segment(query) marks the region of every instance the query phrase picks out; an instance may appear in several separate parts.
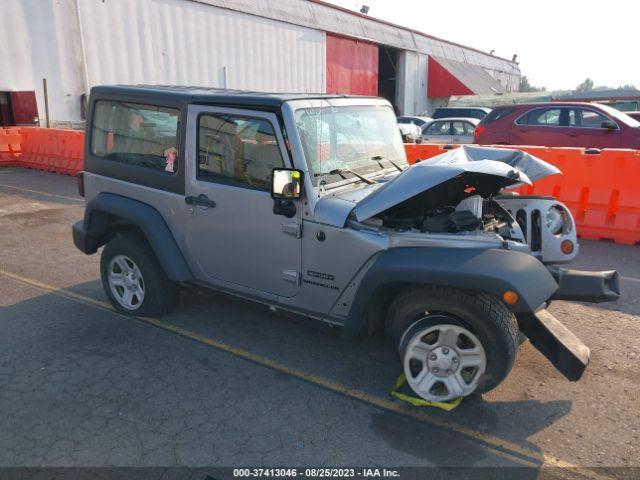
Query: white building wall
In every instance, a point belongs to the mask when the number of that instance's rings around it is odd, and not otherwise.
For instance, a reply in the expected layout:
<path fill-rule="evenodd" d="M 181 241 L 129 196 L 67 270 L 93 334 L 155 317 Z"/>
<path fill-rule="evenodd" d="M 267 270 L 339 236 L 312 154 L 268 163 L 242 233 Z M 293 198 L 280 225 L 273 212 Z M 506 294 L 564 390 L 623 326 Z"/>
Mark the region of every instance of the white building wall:
<path fill-rule="evenodd" d="M 81 1 L 81 16 L 85 40 L 89 80 L 92 85 L 116 83 L 135 84 L 141 83 L 203 86 L 264 91 L 317 92 L 322 91 L 325 72 L 325 33 L 320 31 L 198 3 L 181 0 L 108 0 L 110 1 Z"/>
<path fill-rule="evenodd" d="M 80 96 L 92 86 L 100 84 L 161 84 L 203 86 L 277 92 L 319 92 L 324 90 L 326 63 L 326 43 L 325 32 L 185 0 L 48 0 L 0 0 L 0 58 L 6 67 L 0 77 L 0 90 L 36 90 L 40 119 L 45 117 L 42 78 L 48 79 L 50 119 L 54 122 L 80 119 Z"/>
<path fill-rule="evenodd" d="M 0 60 L 3 66 L 0 76 L 0 90 L 35 90 L 41 120 L 44 120 L 44 107 L 43 78 L 47 79 L 50 98 L 50 117 L 54 119 L 80 119 L 80 94 L 84 92 L 82 61 L 76 17 L 75 2 L 50 0 L 0 0 Z"/>
<path fill-rule="evenodd" d="M 404 115 L 419 115 L 430 109 L 430 103 L 427 97 L 428 65 L 428 56 L 411 51 L 399 51 L 398 64 L 397 86 L 398 85 L 397 102 L 400 112 Z"/>

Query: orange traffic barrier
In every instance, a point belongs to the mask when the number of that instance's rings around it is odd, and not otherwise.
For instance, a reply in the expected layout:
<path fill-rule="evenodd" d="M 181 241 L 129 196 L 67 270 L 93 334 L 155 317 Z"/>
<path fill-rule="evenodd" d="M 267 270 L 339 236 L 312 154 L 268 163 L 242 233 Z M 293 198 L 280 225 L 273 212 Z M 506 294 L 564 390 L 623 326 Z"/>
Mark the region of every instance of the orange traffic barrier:
<path fill-rule="evenodd" d="M 625 244 L 635 244 L 640 242 L 640 191 L 639 187 L 640 169 L 640 151 L 609 149 L 587 154 L 583 149 L 551 149 L 536 153 L 526 147 L 522 149 L 555 165 L 563 171 L 563 176 L 555 175 L 544 179 L 529 187 L 523 188 L 525 194 L 553 195 L 570 208 L 578 226 L 578 232 L 582 238 L 598 240 L 606 239 Z"/>
<path fill-rule="evenodd" d="M 405 144 L 405 150 L 408 162 L 412 164 L 418 161 L 430 158 L 437 155 L 441 154 L 454 147 L 450 145 L 430 144 Z"/>
<path fill-rule="evenodd" d="M 84 141 L 84 131 L 64 130 L 59 134 L 58 139 L 56 157 L 54 164 L 54 168 L 57 173 L 72 175 L 76 174 L 83 169 Z"/>
<path fill-rule="evenodd" d="M 21 137 L 19 128 L 12 128 L 0 129 L 0 166 L 18 166 L 21 154 Z"/>
<path fill-rule="evenodd" d="M 502 146 L 502 148 L 513 148 L 525 151 L 558 167 L 564 174 L 551 176 L 536 182 L 533 186 L 524 186 L 519 189 L 520 194 L 532 194 L 553 196 L 569 207 L 576 221 L 579 236 L 586 239 L 609 240 L 624 244 L 635 244 L 640 242 L 640 150 L 608 149 L 601 150 L 593 149 L 522 146 Z M 423 144 L 406 144 L 405 148 L 410 163 L 430 158 L 459 146 Z"/>
<path fill-rule="evenodd" d="M 83 169 L 84 132 L 73 130 L 50 129 L 35 127 L 28 127 L 21 130 L 22 155 L 20 162 L 21 166 L 28 168 L 53 172 L 70 175 L 74 175 Z"/>
<path fill-rule="evenodd" d="M 47 171 L 53 171 L 52 166 L 51 152 L 53 149 L 53 140 L 56 130 L 52 129 L 47 129 L 35 127 L 26 127 L 22 129 L 22 155 L 20 163 L 22 167 Z"/>

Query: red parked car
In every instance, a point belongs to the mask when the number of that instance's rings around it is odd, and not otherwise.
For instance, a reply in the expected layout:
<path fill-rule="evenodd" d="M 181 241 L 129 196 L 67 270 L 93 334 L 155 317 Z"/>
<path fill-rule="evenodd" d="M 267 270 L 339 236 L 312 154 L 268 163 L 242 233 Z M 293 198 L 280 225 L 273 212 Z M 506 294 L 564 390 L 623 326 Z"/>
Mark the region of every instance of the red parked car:
<path fill-rule="evenodd" d="M 636 120 L 640 121 L 640 111 L 633 111 L 629 112 L 623 112 L 626 114 Z"/>
<path fill-rule="evenodd" d="M 494 144 L 531 145 L 557 147 L 611 148 L 623 148 L 640 149 L 640 122 L 609 106 L 595 103 L 561 102 L 511 105 L 494 108 L 476 127 L 474 138 L 475 143 L 487 145 Z"/>

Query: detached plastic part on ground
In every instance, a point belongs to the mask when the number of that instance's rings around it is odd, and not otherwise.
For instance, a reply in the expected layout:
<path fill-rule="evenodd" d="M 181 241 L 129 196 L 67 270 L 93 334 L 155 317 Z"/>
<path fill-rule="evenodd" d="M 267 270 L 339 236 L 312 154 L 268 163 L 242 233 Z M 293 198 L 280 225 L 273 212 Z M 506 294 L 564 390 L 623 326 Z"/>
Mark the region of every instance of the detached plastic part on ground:
<path fill-rule="evenodd" d="M 463 398 L 459 397 L 446 402 L 429 401 L 419 397 L 410 394 L 404 393 L 400 390 L 407 384 L 405 375 L 403 372 L 398 378 L 394 387 L 394 389 L 389 393 L 394 397 L 411 405 L 418 407 L 431 407 L 440 409 L 446 411 L 450 411 L 459 406 Z M 408 392 L 411 389 L 407 388 Z"/>

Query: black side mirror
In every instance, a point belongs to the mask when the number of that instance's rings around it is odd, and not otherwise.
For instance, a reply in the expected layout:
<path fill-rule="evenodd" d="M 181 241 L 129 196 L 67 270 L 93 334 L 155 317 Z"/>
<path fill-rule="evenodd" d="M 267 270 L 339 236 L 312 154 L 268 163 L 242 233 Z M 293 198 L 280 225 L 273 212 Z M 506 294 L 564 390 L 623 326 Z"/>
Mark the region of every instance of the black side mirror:
<path fill-rule="evenodd" d="M 606 119 L 608 120 L 604 120 L 601 125 L 601 128 L 609 130 L 617 130 L 618 128 L 617 124 L 614 121 L 610 120 Z"/>
<path fill-rule="evenodd" d="M 278 199 L 274 199 L 273 212 L 276 215 L 282 215 L 288 218 L 295 216 L 297 209 L 295 204 L 290 200 Z"/>

